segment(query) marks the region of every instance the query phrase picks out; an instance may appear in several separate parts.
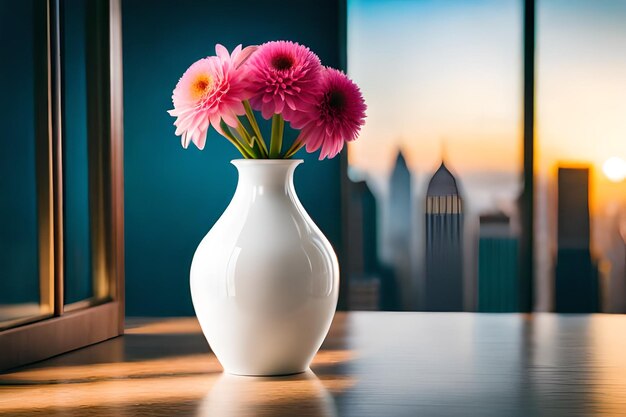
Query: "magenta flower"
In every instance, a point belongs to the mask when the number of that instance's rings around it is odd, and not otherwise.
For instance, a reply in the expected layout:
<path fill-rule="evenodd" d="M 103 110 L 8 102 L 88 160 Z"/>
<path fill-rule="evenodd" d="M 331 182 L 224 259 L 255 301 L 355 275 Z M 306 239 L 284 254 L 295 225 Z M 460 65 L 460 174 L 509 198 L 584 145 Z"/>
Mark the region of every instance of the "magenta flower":
<path fill-rule="evenodd" d="M 211 56 L 200 60 L 191 65 L 183 75 L 174 89 L 172 98 L 174 109 L 168 111 L 171 116 L 177 117 L 174 124 L 177 128 L 175 134 L 181 137 L 182 147 L 187 148 L 191 140 L 200 149 L 204 148 L 209 125 L 213 126 L 218 132 L 222 132 L 220 125 L 221 118 L 230 126 L 235 127 L 239 124 L 236 116 L 246 114 L 242 101 L 247 99 L 251 96 L 247 80 L 247 69 L 243 64 L 257 48 L 249 47 L 242 50 L 241 45 L 237 46 L 231 55 L 223 45 L 216 44 L 216 56 Z"/>
<path fill-rule="evenodd" d="M 352 141 L 356 139 L 361 128 L 365 121 L 366 104 L 358 86 L 342 72 L 331 68 L 325 68 L 322 73 L 321 92 L 313 112 L 300 112 L 292 119 L 291 126 L 297 129 L 301 129 L 301 140 L 305 143 L 307 152 L 314 152 L 321 148 L 319 159 L 332 158 L 338 154 L 343 148 L 345 141 Z"/>
<path fill-rule="evenodd" d="M 316 97 L 319 91 L 320 75 L 322 67 L 318 56 L 304 46 L 290 41 L 272 41 L 261 45 L 249 61 L 250 78 L 253 95 L 250 101 L 254 110 L 260 110 L 264 119 L 269 119 L 274 114 L 281 114 L 285 120 L 290 121 L 296 111 L 311 111 L 316 103 Z"/>

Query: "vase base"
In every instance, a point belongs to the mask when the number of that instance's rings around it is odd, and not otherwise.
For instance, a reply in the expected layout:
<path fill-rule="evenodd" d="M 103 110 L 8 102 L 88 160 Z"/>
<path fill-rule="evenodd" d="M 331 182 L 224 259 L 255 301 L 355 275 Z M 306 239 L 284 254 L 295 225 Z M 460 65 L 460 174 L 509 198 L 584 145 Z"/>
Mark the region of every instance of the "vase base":
<path fill-rule="evenodd" d="M 285 371 L 271 372 L 267 373 L 263 372 L 259 373 L 255 372 L 249 372 L 235 371 L 224 369 L 224 373 L 230 375 L 246 377 L 280 377 L 300 374 L 309 371 L 308 367 L 302 370 L 288 371 L 290 370 Z"/>

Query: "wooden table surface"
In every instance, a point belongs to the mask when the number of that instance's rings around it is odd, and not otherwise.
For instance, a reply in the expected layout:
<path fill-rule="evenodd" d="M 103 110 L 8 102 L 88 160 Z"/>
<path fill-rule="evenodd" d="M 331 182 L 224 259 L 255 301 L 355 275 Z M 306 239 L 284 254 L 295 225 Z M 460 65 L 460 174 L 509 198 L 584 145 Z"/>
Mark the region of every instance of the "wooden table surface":
<path fill-rule="evenodd" d="M 330 334 L 308 373 L 286 377 L 258 378 L 224 375 L 215 357 L 210 353 L 195 319 L 129 320 L 127 335 L 0 376 L 0 416 L 44 415 L 49 416 L 386 416 L 626 416 L 626 315 L 563 316 L 547 314 L 523 315 L 510 314 L 353 312 L 337 314 Z"/>

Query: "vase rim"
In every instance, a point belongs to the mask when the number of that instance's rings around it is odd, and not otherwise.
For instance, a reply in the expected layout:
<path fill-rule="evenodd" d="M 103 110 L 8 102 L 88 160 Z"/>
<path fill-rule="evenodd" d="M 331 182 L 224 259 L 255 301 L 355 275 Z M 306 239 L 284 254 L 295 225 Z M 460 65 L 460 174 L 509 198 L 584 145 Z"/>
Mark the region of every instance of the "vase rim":
<path fill-rule="evenodd" d="M 230 161 L 234 166 L 243 165 L 283 165 L 300 164 L 304 162 L 304 159 L 234 159 Z"/>

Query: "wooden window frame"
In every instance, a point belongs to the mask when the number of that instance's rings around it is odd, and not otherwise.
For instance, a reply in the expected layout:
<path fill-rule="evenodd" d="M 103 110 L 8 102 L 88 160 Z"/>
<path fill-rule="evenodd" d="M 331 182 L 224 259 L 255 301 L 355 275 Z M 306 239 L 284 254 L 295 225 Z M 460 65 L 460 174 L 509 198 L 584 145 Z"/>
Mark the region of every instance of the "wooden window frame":
<path fill-rule="evenodd" d="M 121 0 L 89 0 L 88 6 L 97 23 L 88 27 L 87 40 L 88 44 L 87 69 L 89 76 L 87 89 L 88 111 L 89 202 L 91 221 L 93 268 L 94 282 L 105 284 L 94 288 L 94 298 L 69 305 L 64 305 L 63 224 L 63 211 L 61 75 L 59 0 L 42 0 L 37 4 L 35 17 L 36 35 L 35 86 L 38 93 L 36 100 L 36 151 L 41 304 L 50 307 L 51 314 L 12 323 L 16 326 L 0 332 L 0 371 L 41 360 L 75 349 L 121 335 L 124 327 L 123 122 L 121 11 Z"/>

